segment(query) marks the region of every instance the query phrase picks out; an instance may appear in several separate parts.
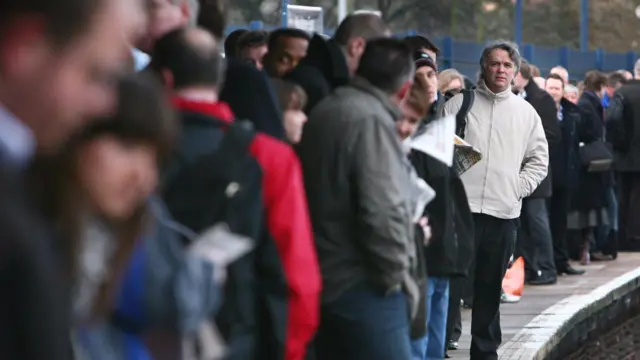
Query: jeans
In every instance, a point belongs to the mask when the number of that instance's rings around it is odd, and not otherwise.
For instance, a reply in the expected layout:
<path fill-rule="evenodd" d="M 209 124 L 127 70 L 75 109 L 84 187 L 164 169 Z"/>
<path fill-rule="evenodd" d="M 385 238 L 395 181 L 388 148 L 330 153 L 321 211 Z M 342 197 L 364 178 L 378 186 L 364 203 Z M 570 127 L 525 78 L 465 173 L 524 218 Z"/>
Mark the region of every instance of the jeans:
<path fill-rule="evenodd" d="M 508 262 L 514 251 L 517 228 L 517 219 L 501 219 L 483 214 L 473 214 L 475 227 L 476 261 L 474 288 L 474 300 L 472 314 L 471 332 L 472 336 L 470 355 L 470 360 L 498 360 L 497 350 L 502 341 L 502 336 L 500 324 L 500 302 L 502 287 L 502 281 L 508 267 Z"/>
<path fill-rule="evenodd" d="M 334 301 L 321 306 L 321 323 L 315 340 L 316 360 L 406 360 L 411 358 L 410 329 L 410 324 L 407 298 L 402 290 L 385 295 L 366 283 L 362 283 L 345 292 Z"/>
<path fill-rule="evenodd" d="M 618 204 L 615 191 L 613 187 L 606 188 L 606 205 L 608 216 L 609 224 L 600 226 L 596 230 L 594 238 L 591 245 L 592 251 L 595 250 L 601 251 L 606 248 L 609 235 L 610 235 L 611 231 L 618 231 Z"/>
<path fill-rule="evenodd" d="M 449 278 L 445 277 L 429 277 L 428 281 L 427 296 L 427 335 L 423 338 L 412 341 L 412 360 L 439 360 L 444 358 L 446 347 L 446 338 L 447 318 L 449 303 Z"/>

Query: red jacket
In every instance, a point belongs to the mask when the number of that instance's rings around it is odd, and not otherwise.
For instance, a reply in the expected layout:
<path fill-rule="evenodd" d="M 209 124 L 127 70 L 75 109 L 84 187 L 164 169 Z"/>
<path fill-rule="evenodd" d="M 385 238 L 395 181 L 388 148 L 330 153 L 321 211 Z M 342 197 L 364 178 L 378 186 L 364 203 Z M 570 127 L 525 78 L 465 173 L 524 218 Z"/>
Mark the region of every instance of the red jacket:
<path fill-rule="evenodd" d="M 277 339 L 283 339 L 284 343 L 278 345 L 283 348 L 284 360 L 304 360 L 307 346 L 319 325 L 319 300 L 321 289 L 321 277 L 313 237 L 299 160 L 290 146 L 268 135 L 257 133 L 248 150 L 259 164 L 263 172 L 262 184 L 266 216 L 264 233 L 274 241 L 278 252 L 288 290 L 288 299 L 286 318 L 286 329 L 284 334 L 275 334 Z M 174 98 L 174 104 L 178 110 L 198 113 L 210 116 L 218 120 L 231 123 L 234 119 L 234 115 L 226 103 L 207 103 Z"/>

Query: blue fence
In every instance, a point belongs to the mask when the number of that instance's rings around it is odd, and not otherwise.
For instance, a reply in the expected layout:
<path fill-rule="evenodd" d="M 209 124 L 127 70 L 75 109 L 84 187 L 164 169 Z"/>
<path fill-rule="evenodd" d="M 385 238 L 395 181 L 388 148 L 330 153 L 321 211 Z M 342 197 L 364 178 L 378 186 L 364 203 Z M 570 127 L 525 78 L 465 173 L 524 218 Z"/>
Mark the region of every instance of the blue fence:
<path fill-rule="evenodd" d="M 608 53 L 601 49 L 583 52 L 567 47 L 554 48 L 525 44 L 521 49 L 522 55 L 531 63 L 539 67 L 544 75 L 553 67 L 559 65 L 568 69 L 572 79 L 582 79 L 587 71 L 596 69 L 607 72 L 623 69 L 631 71 L 638 56 L 635 52 L 619 53 Z M 441 50 L 441 55 L 438 60 L 440 69 L 453 68 L 474 79 L 479 67 L 478 61 L 481 51 L 484 44 L 456 40 L 450 37 L 432 39 Z M 266 26 L 261 21 L 253 21 L 248 26 L 231 25 L 226 29 L 228 33 L 237 29 L 246 28 L 253 30 L 271 30 L 276 27 Z M 415 30 L 396 35 L 398 36 L 415 35 Z M 332 35 L 333 30 L 328 30 L 326 35 Z"/>

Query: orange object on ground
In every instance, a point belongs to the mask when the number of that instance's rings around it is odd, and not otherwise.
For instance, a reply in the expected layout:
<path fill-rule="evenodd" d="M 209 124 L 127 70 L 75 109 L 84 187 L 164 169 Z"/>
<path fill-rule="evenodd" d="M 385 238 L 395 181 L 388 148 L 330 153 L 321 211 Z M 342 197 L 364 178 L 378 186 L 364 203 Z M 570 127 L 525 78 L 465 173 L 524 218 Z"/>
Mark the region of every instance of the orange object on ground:
<path fill-rule="evenodd" d="M 511 295 L 522 296 L 523 291 L 524 287 L 525 277 L 524 261 L 523 257 L 518 257 L 512 265 L 506 272 L 505 276 L 502 283 L 502 287 L 504 292 Z"/>

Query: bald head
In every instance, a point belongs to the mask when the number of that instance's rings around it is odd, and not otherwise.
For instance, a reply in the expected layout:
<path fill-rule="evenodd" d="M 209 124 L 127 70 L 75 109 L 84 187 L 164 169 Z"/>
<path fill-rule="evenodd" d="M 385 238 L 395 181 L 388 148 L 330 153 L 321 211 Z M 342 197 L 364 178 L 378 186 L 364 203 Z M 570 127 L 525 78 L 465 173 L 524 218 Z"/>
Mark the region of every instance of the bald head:
<path fill-rule="evenodd" d="M 368 13 L 361 13 L 347 16 L 340 24 L 334 36 L 335 41 L 342 46 L 346 46 L 351 39 L 359 37 L 364 39 L 366 41 L 382 37 L 390 37 L 391 33 L 389 28 L 382 18 L 376 14 Z"/>
<path fill-rule="evenodd" d="M 201 56 L 205 57 L 209 56 L 215 52 L 219 52 L 218 43 L 211 33 L 204 29 L 199 27 L 188 27 L 183 30 L 183 34 L 185 42 L 195 51 Z"/>
<path fill-rule="evenodd" d="M 334 40 L 344 49 L 347 65 L 350 71 L 351 75 L 355 74 L 361 57 L 364 52 L 367 41 L 378 38 L 391 37 L 391 32 L 388 26 L 380 16 L 370 13 L 360 13 L 358 14 L 351 14 L 344 19 L 339 26 L 334 36 Z"/>
<path fill-rule="evenodd" d="M 209 31 L 199 27 L 188 27 L 172 31 L 158 40 L 154 46 L 151 67 L 164 77 L 167 72 L 171 74 L 171 79 L 163 79 L 176 90 L 192 87 L 219 87 L 222 83 L 224 67 L 224 61 L 220 53 L 219 43 Z"/>
<path fill-rule="evenodd" d="M 551 74 L 556 74 L 560 76 L 563 80 L 565 84 L 568 84 L 569 82 L 569 75 L 567 69 L 561 66 L 555 66 L 557 67 L 553 67 L 550 71 Z"/>

